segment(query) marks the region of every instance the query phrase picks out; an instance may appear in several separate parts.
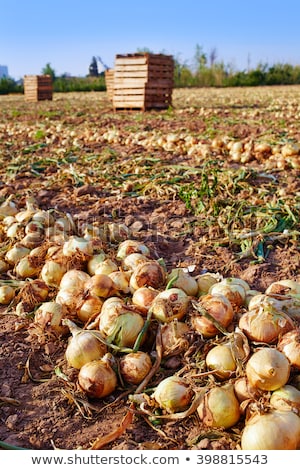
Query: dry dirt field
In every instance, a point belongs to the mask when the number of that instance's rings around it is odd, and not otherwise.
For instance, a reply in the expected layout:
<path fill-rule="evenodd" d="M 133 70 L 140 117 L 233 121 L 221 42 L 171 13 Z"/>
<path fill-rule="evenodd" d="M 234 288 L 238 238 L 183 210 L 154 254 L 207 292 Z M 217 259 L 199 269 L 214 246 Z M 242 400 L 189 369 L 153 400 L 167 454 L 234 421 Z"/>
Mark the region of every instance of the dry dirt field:
<path fill-rule="evenodd" d="M 122 264 L 117 255 L 119 244 L 126 239 L 137 240 L 149 248 L 149 260 L 159 260 L 167 277 L 174 268 L 185 268 L 194 279 L 207 272 L 219 275 L 217 279 L 234 278 L 247 282 L 250 292 L 263 293 L 273 282 L 287 279 L 300 282 L 300 215 L 300 87 L 174 90 L 172 109 L 142 112 L 136 110 L 115 112 L 105 93 L 55 94 L 52 101 L 27 104 L 22 96 L 0 96 L 0 188 L 1 286 L 13 286 L 14 294 L 8 303 L 1 296 L 0 327 L 0 448 L 51 449 L 239 449 L 248 409 L 242 400 L 239 420 L 229 427 L 216 426 L 201 418 L 192 402 L 174 416 L 164 417 L 168 412 L 152 400 L 152 393 L 164 378 L 174 375 L 187 381 L 194 393 L 227 383 L 232 385 L 245 374 L 246 360 L 224 381 L 208 370 L 205 360 L 208 350 L 230 338 L 247 308 L 246 298 L 240 306 L 233 304 L 234 317 L 224 334 L 220 329 L 212 338 L 206 338 L 193 327 L 194 303 L 200 301 L 200 294 L 189 295 L 189 304 L 181 321 L 187 325 L 184 347 L 175 349 L 169 355 L 162 353 L 160 332 L 164 322 L 150 316 L 146 337 L 139 347 L 151 357 L 152 369 L 144 388 L 126 383 L 120 373 L 120 359 L 127 353 L 113 346 L 107 348 L 113 357 L 118 383 L 113 392 L 103 398 L 91 398 L 78 386 L 78 370 L 68 365 L 65 354 L 70 332 L 58 336 L 48 324 L 36 325 L 35 312 L 45 301 L 55 301 L 60 286 L 44 283 L 41 273 L 51 246 L 61 246 L 72 236 L 93 240 L 93 255 L 102 252 L 122 270 Z M 32 227 L 39 233 L 26 238 L 27 227 L 35 214 L 46 210 L 54 220 L 64 220 L 68 228 L 51 238 L 49 229 Z M 26 246 L 29 252 L 39 246 L 40 253 L 31 259 L 34 269 L 29 274 L 18 271 L 16 262 L 7 260 L 7 253 L 16 245 Z M 65 262 L 66 269 L 86 271 L 92 254 L 75 254 Z M 269 411 L 270 391 L 249 402 L 261 413 Z M 292 365 L 288 383 L 300 388 L 299 368 Z M 245 338 L 250 355 L 266 343 Z M 66 314 L 82 328 L 89 328 L 90 322 L 81 322 L 74 309 Z M 119 290 L 117 294 L 132 310 L 132 293 Z M 151 398 L 141 406 L 132 399 L 137 391 Z M 37 280 L 43 282 L 43 296 L 29 288 Z M 12 220 L 7 218 L 7 206 L 15 208 Z M 161 292 L 167 286 L 165 280 L 155 287 Z M 16 219 L 14 214 L 27 211 L 23 218 Z M 266 346 L 276 348 L 278 337 Z M 299 324 L 297 313 L 293 319 L 295 330 Z"/>

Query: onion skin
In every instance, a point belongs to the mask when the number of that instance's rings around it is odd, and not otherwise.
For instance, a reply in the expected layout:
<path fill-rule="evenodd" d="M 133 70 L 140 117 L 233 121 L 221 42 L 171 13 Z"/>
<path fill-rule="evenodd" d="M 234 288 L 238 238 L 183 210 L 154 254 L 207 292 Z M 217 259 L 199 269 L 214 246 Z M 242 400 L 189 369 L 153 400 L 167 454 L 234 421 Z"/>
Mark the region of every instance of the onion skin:
<path fill-rule="evenodd" d="M 141 287 L 134 291 L 132 295 L 132 301 L 133 305 L 135 305 L 142 314 L 147 314 L 148 311 L 151 306 L 153 301 L 159 293 L 161 291 L 148 287 L 143 286 L 145 287 Z"/>
<path fill-rule="evenodd" d="M 185 382 L 182 378 L 175 376 L 170 376 L 160 382 L 156 388 L 152 396 L 157 402 L 160 407 L 164 409 L 169 413 L 173 413 L 183 411 L 188 407 L 192 400 L 194 393 L 190 385 Z"/>
<path fill-rule="evenodd" d="M 239 327 L 251 341 L 262 342 L 270 344 L 275 343 L 280 335 L 282 335 L 295 328 L 295 324 L 289 316 L 283 312 L 275 312 L 269 309 L 265 308 L 263 304 L 257 308 L 244 313 L 239 320 Z"/>
<path fill-rule="evenodd" d="M 120 371 L 123 378 L 127 383 L 136 385 L 140 384 L 150 371 L 152 367 L 151 359 L 148 353 L 141 351 L 133 353 L 129 353 L 124 356 L 120 359 Z"/>
<path fill-rule="evenodd" d="M 199 304 L 213 317 L 225 328 L 229 326 L 233 319 L 234 313 L 232 305 L 228 299 L 224 296 L 219 294 L 207 294 L 199 299 Z M 191 319 L 192 325 L 196 332 L 202 334 L 203 337 L 207 338 L 211 338 L 217 335 L 220 331 L 213 324 L 209 319 L 199 313 L 195 313 Z"/>
<path fill-rule="evenodd" d="M 300 442 L 300 419 L 296 414 L 291 411 L 272 410 L 269 413 L 261 415 L 252 415 L 246 424 L 243 430 L 241 440 L 241 450 L 295 450 L 299 448 Z"/>
<path fill-rule="evenodd" d="M 288 332 L 282 336 L 279 340 L 277 344 L 277 349 L 283 353 L 288 359 L 293 367 L 300 369 L 300 329 L 295 329 Z"/>
<path fill-rule="evenodd" d="M 173 287 L 175 288 L 166 289 L 162 291 L 155 297 L 149 310 L 152 314 L 154 318 L 163 323 L 167 323 L 172 321 L 175 319 L 179 320 L 183 318 L 186 314 L 188 310 L 190 303 L 190 297 L 181 289 Z"/>
<path fill-rule="evenodd" d="M 155 289 L 159 289 L 164 288 L 165 283 L 166 279 L 166 273 L 164 269 L 158 262 L 154 260 L 150 260 L 140 264 L 134 270 L 131 276 L 130 281 L 130 287 L 132 293 L 139 288 L 144 286 L 151 287 Z"/>
<path fill-rule="evenodd" d="M 220 344 L 210 349 L 205 358 L 206 364 L 208 369 L 212 370 L 213 375 L 222 380 L 228 379 L 230 377 L 235 373 L 237 366 L 232 352 L 230 344 Z"/>
<path fill-rule="evenodd" d="M 239 402 L 236 397 L 234 392 L 234 388 L 232 384 L 228 383 L 220 387 L 215 387 L 209 390 L 204 396 L 197 409 L 198 416 L 204 424 L 209 427 L 219 427 L 227 429 L 236 424 L 239 420 L 241 415 Z"/>
<path fill-rule="evenodd" d="M 99 360 L 107 353 L 107 349 L 106 345 L 96 338 L 96 337 L 91 330 L 85 330 L 80 328 L 70 320 L 65 320 L 64 324 L 68 325 L 72 335 L 69 339 L 68 345 L 65 352 L 65 355 L 68 365 L 76 369 L 81 369 L 82 366 L 87 363 L 95 360 Z"/>
<path fill-rule="evenodd" d="M 295 387 L 291 385 L 284 385 L 284 386 L 274 391 L 273 392 L 270 398 L 270 403 L 275 409 L 282 410 L 288 410 L 296 412 L 298 415 L 300 412 L 300 391 Z"/>
<path fill-rule="evenodd" d="M 266 347 L 258 350 L 251 355 L 246 365 L 246 376 L 251 386 L 267 391 L 273 391 L 281 387 L 287 383 L 290 373 L 290 364 L 285 355 L 276 349 Z"/>
<path fill-rule="evenodd" d="M 94 398 L 102 398 L 107 396 L 114 392 L 117 386 L 117 375 L 109 364 L 109 363 L 105 361 L 100 359 L 100 360 L 91 361 L 82 366 L 79 372 L 78 377 L 78 383 L 81 388 L 89 397 Z"/>

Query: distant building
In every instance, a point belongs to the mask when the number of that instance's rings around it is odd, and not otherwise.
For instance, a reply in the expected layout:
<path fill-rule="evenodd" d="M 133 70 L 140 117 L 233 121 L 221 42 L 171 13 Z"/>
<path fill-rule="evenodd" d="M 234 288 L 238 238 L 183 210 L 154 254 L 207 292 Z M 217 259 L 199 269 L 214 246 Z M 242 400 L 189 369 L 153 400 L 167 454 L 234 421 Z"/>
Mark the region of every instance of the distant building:
<path fill-rule="evenodd" d="M 0 79 L 3 78 L 7 78 L 8 76 L 8 67 L 4 65 L 0 65 Z"/>

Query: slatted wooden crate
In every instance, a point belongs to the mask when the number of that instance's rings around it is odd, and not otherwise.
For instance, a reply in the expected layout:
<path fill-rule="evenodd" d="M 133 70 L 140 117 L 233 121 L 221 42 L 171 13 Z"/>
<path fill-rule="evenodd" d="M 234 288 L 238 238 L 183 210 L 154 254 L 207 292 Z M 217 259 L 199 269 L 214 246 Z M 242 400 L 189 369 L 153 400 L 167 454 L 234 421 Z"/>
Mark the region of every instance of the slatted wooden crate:
<path fill-rule="evenodd" d="M 112 101 L 113 99 L 114 80 L 114 71 L 113 69 L 109 69 L 105 71 L 105 75 L 106 89 L 109 100 Z"/>
<path fill-rule="evenodd" d="M 122 109 L 140 109 L 144 111 L 151 109 L 167 109 L 172 103 L 174 64 L 173 57 L 161 54 L 141 53 L 143 54 L 137 54 L 117 55 L 115 59 L 114 73 L 113 104 L 115 110 Z"/>
<path fill-rule="evenodd" d="M 53 91 L 52 80 L 50 75 L 24 75 L 24 96 L 26 101 L 30 101 L 34 102 L 42 100 L 52 100 L 53 96 Z"/>

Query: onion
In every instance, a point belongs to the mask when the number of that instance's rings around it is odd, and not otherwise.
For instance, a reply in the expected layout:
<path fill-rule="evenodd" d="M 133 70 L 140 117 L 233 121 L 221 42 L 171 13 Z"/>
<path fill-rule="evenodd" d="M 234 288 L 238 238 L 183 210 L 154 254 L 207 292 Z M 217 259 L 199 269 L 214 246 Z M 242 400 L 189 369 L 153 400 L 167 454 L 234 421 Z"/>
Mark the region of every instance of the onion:
<path fill-rule="evenodd" d="M 239 307 L 244 305 L 246 297 L 246 292 L 250 288 L 248 284 L 244 281 L 240 279 L 236 278 L 226 278 L 221 281 L 212 285 L 209 292 L 212 295 L 218 294 L 226 296 L 231 303 L 231 304 Z"/>
<path fill-rule="evenodd" d="M 83 365 L 80 370 L 78 376 L 78 382 L 81 388 L 89 397 L 94 398 L 102 398 L 109 395 L 114 392 L 117 386 L 117 376 L 108 361 L 102 359 L 89 362 Z"/>
<path fill-rule="evenodd" d="M 116 291 L 120 292 L 124 294 L 128 294 L 130 293 L 130 289 L 129 285 L 130 279 L 131 274 L 129 272 L 121 271 L 117 270 L 117 271 L 112 272 L 108 275 L 112 280 L 116 289 Z"/>
<path fill-rule="evenodd" d="M 104 274 L 95 274 L 89 278 L 85 284 L 85 288 L 90 294 L 105 298 L 109 297 L 113 295 L 118 291 L 112 279 L 108 275 Z"/>
<path fill-rule="evenodd" d="M 163 324 L 161 328 L 161 335 L 163 354 L 164 357 L 168 357 L 176 355 L 181 353 L 187 350 L 189 346 L 189 342 L 186 336 L 189 330 L 188 325 L 184 322 L 179 321 L 175 319 L 170 322 Z"/>
<path fill-rule="evenodd" d="M 134 291 L 132 295 L 132 301 L 133 305 L 137 306 L 139 310 L 141 313 L 146 314 L 151 306 L 153 301 L 159 293 L 160 291 L 157 290 L 150 287 L 144 287 L 146 286 L 142 287 L 141 287 Z"/>
<path fill-rule="evenodd" d="M 3 305 L 7 305 L 12 301 L 15 296 L 15 290 L 12 286 L 8 285 L 1 285 L 0 288 L 0 304 Z"/>
<path fill-rule="evenodd" d="M 184 411 L 190 404 L 194 395 L 194 392 L 190 384 L 183 379 L 179 377 L 175 376 L 171 376 L 164 379 L 159 383 L 154 392 L 152 396 L 158 404 L 158 405 L 169 413 L 174 413 Z"/>
<path fill-rule="evenodd" d="M 290 364 L 285 355 L 276 349 L 265 347 L 254 352 L 250 357 L 246 365 L 246 376 L 251 386 L 267 391 L 272 391 L 285 385 L 289 379 L 290 371 Z"/>
<path fill-rule="evenodd" d="M 66 272 L 63 276 L 60 283 L 59 288 L 61 290 L 67 290 L 71 292 L 78 293 L 78 291 L 84 290 L 85 284 L 90 278 L 89 274 L 84 271 L 73 269 L 71 269 Z"/>
<path fill-rule="evenodd" d="M 148 257 L 146 255 L 139 253 L 132 253 L 128 255 L 122 260 L 122 266 L 124 270 L 134 271 L 139 265 L 149 261 Z"/>
<path fill-rule="evenodd" d="M 241 415 L 239 402 L 236 397 L 234 392 L 234 388 L 232 384 L 228 383 L 222 386 L 215 386 L 206 393 L 202 399 L 197 409 L 198 414 L 200 419 L 206 426 L 211 427 L 229 428 L 236 424 L 239 420 Z"/>
<path fill-rule="evenodd" d="M 176 268 L 171 270 L 171 271 L 168 275 L 166 280 L 167 284 L 171 283 L 171 287 L 179 288 L 184 291 L 187 295 L 192 296 L 196 296 L 198 292 L 198 284 L 195 278 L 191 276 L 188 272 L 185 272 L 183 268 Z"/>
<path fill-rule="evenodd" d="M 138 241 L 128 239 L 121 242 L 118 247 L 116 256 L 118 260 L 119 259 L 122 260 L 130 254 L 133 253 L 140 253 L 146 256 L 146 257 L 150 255 L 150 251 L 148 247 L 142 243 Z"/>
<path fill-rule="evenodd" d="M 68 333 L 68 327 L 62 324 L 62 322 L 65 317 L 65 311 L 63 306 L 54 301 L 50 301 L 48 302 L 44 302 L 39 306 L 35 312 L 34 319 L 34 323 L 40 326 L 43 331 L 47 331 L 55 333 L 59 335 L 64 335 Z"/>
<path fill-rule="evenodd" d="M 245 377 L 239 377 L 234 383 L 234 388 L 235 394 L 237 398 L 240 403 L 247 400 L 254 400 L 258 398 L 264 393 L 264 392 L 250 385 L 248 379 Z"/>
<path fill-rule="evenodd" d="M 38 275 L 38 274 L 40 270 L 40 266 L 37 266 L 30 256 L 31 255 L 26 255 L 19 260 L 16 265 L 15 268 L 16 275 L 20 278 L 24 279 L 27 278 L 32 278 Z"/>
<path fill-rule="evenodd" d="M 53 287 L 59 287 L 63 276 L 67 271 L 67 269 L 65 265 L 59 262 L 58 262 L 51 260 L 46 260 L 44 265 L 42 268 L 40 275 L 43 280 L 48 286 Z"/>
<path fill-rule="evenodd" d="M 128 227 L 124 224 L 123 223 L 119 224 L 115 223 L 110 223 L 107 225 L 109 241 L 113 243 L 118 242 L 120 242 L 127 239 L 130 235 L 130 231 Z"/>
<path fill-rule="evenodd" d="M 151 287 L 155 289 L 160 289 L 165 285 L 166 277 L 166 273 L 164 269 L 157 260 L 150 260 L 139 265 L 135 268 L 130 278 L 130 284 L 131 292 L 133 292 L 139 288 L 144 286 Z"/>
<path fill-rule="evenodd" d="M 152 362 L 150 356 L 147 352 L 139 351 L 137 352 L 129 353 L 123 356 L 120 360 L 120 372 L 123 378 L 127 383 L 136 385 L 142 382 L 142 381 L 147 375 L 150 371 L 152 367 Z"/>
<path fill-rule="evenodd" d="M 271 283 L 265 291 L 266 294 L 293 295 L 298 294 L 300 294 L 300 283 L 297 282 L 289 279 L 286 279 L 282 280 Z"/>
<path fill-rule="evenodd" d="M 33 214 L 32 219 L 34 221 L 40 222 L 44 227 L 49 227 L 53 225 L 55 221 L 54 217 L 53 216 L 50 211 L 51 210 L 38 210 Z"/>
<path fill-rule="evenodd" d="M 103 324 L 103 320 L 102 313 L 100 315 L 99 331 L 106 337 L 108 342 L 116 345 L 120 347 L 133 347 L 138 336 L 142 329 L 144 325 L 144 320 L 142 316 L 136 312 L 124 310 L 122 313 L 117 315 L 110 323 L 107 320 L 105 324 Z"/>
<path fill-rule="evenodd" d="M 20 232 L 23 236 L 24 235 L 24 231 L 23 226 L 22 224 L 18 222 L 14 222 L 8 227 L 6 231 L 6 235 L 7 237 L 12 239 L 16 238 L 20 236 Z"/>
<path fill-rule="evenodd" d="M 232 352 L 231 346 L 228 342 L 228 344 L 221 344 L 217 345 L 210 349 L 206 355 L 205 359 L 206 365 L 208 369 L 212 370 L 213 375 L 222 380 L 229 378 L 236 370 L 237 365 L 234 356 Z"/>
<path fill-rule="evenodd" d="M 9 269 L 10 267 L 8 263 L 4 260 L 0 258 L 0 274 L 2 273 L 6 273 Z"/>
<path fill-rule="evenodd" d="M 259 307 L 259 305 L 263 303 L 271 310 L 276 314 L 276 312 L 283 312 L 293 319 L 296 320 L 300 320 L 300 300 L 295 296 L 282 295 L 270 294 L 259 294 L 252 297 L 249 303 L 248 307 L 249 311 Z"/>
<path fill-rule="evenodd" d="M 90 241 L 82 237 L 72 236 L 70 236 L 68 240 L 64 243 L 63 248 L 63 255 L 69 257 L 71 257 L 78 252 L 85 255 L 92 256 L 93 254 L 93 247 Z"/>
<path fill-rule="evenodd" d="M 277 349 L 283 353 L 287 358 L 293 367 L 300 369 L 300 329 L 295 329 L 288 332 L 282 336 L 279 340 L 277 344 Z"/>
<path fill-rule="evenodd" d="M 109 274 L 118 270 L 118 266 L 114 261 L 109 258 L 107 258 L 95 266 L 94 274 L 104 274 L 109 275 Z"/>
<path fill-rule="evenodd" d="M 95 254 L 88 260 L 87 267 L 87 271 L 90 276 L 91 274 L 91 276 L 95 274 L 95 270 L 99 264 L 100 264 L 106 259 L 106 255 L 102 249 L 101 251 L 96 254 Z"/>
<path fill-rule="evenodd" d="M 90 294 L 88 295 L 83 297 L 83 301 L 79 302 L 79 304 L 76 308 L 76 313 L 79 320 L 85 323 L 86 322 L 101 312 L 101 309 L 104 301 L 97 296 Z"/>
<path fill-rule="evenodd" d="M 232 304 L 230 302 L 227 297 L 219 294 L 208 294 L 200 298 L 199 302 L 199 306 L 209 313 L 221 326 L 225 328 L 229 326 L 233 319 L 234 315 Z M 218 329 L 209 319 L 197 312 L 192 315 L 191 319 L 192 325 L 195 331 L 200 334 L 205 338 L 209 338 L 213 337 L 219 333 Z"/>
<path fill-rule="evenodd" d="M 107 346 L 97 338 L 97 333 L 92 330 L 85 330 L 78 327 L 75 323 L 68 319 L 63 322 L 68 327 L 72 335 L 69 340 L 65 353 L 65 355 L 68 365 L 76 369 L 80 369 L 85 364 L 91 361 L 101 359 L 107 352 Z"/>
<path fill-rule="evenodd" d="M 251 341 L 262 342 L 270 344 L 277 341 L 278 337 L 295 328 L 295 325 L 293 321 L 288 315 L 283 312 L 278 310 L 268 301 L 268 297 L 263 296 L 261 302 L 255 306 L 249 307 L 249 310 L 240 317 L 239 323 L 239 327 Z M 253 298 L 250 304 L 251 306 L 253 303 Z"/>
<path fill-rule="evenodd" d="M 241 441 L 241 450 L 295 450 L 299 448 L 300 442 L 300 419 L 296 414 L 291 411 L 271 410 L 269 413 L 252 415 L 247 422 L 242 432 Z"/>
<path fill-rule="evenodd" d="M 153 301 L 149 310 L 152 313 L 153 317 L 163 323 L 171 321 L 175 319 L 181 320 L 186 314 L 190 303 L 190 298 L 182 289 L 174 288 L 167 289 L 162 291 L 157 295 Z"/>
<path fill-rule="evenodd" d="M 275 409 L 282 410 L 289 410 L 294 412 L 299 415 L 300 411 L 300 391 L 296 387 L 287 384 L 279 388 L 272 392 L 270 399 L 270 403 Z"/>
<path fill-rule="evenodd" d="M 195 277 L 198 285 L 198 296 L 207 295 L 211 287 L 215 284 L 220 281 L 220 276 L 217 274 L 208 272 L 208 273 L 201 274 Z"/>
<path fill-rule="evenodd" d="M 30 254 L 30 249 L 26 247 L 20 243 L 15 243 L 13 247 L 11 248 L 6 252 L 5 259 L 8 263 L 12 265 L 16 265 L 20 259 Z"/>

